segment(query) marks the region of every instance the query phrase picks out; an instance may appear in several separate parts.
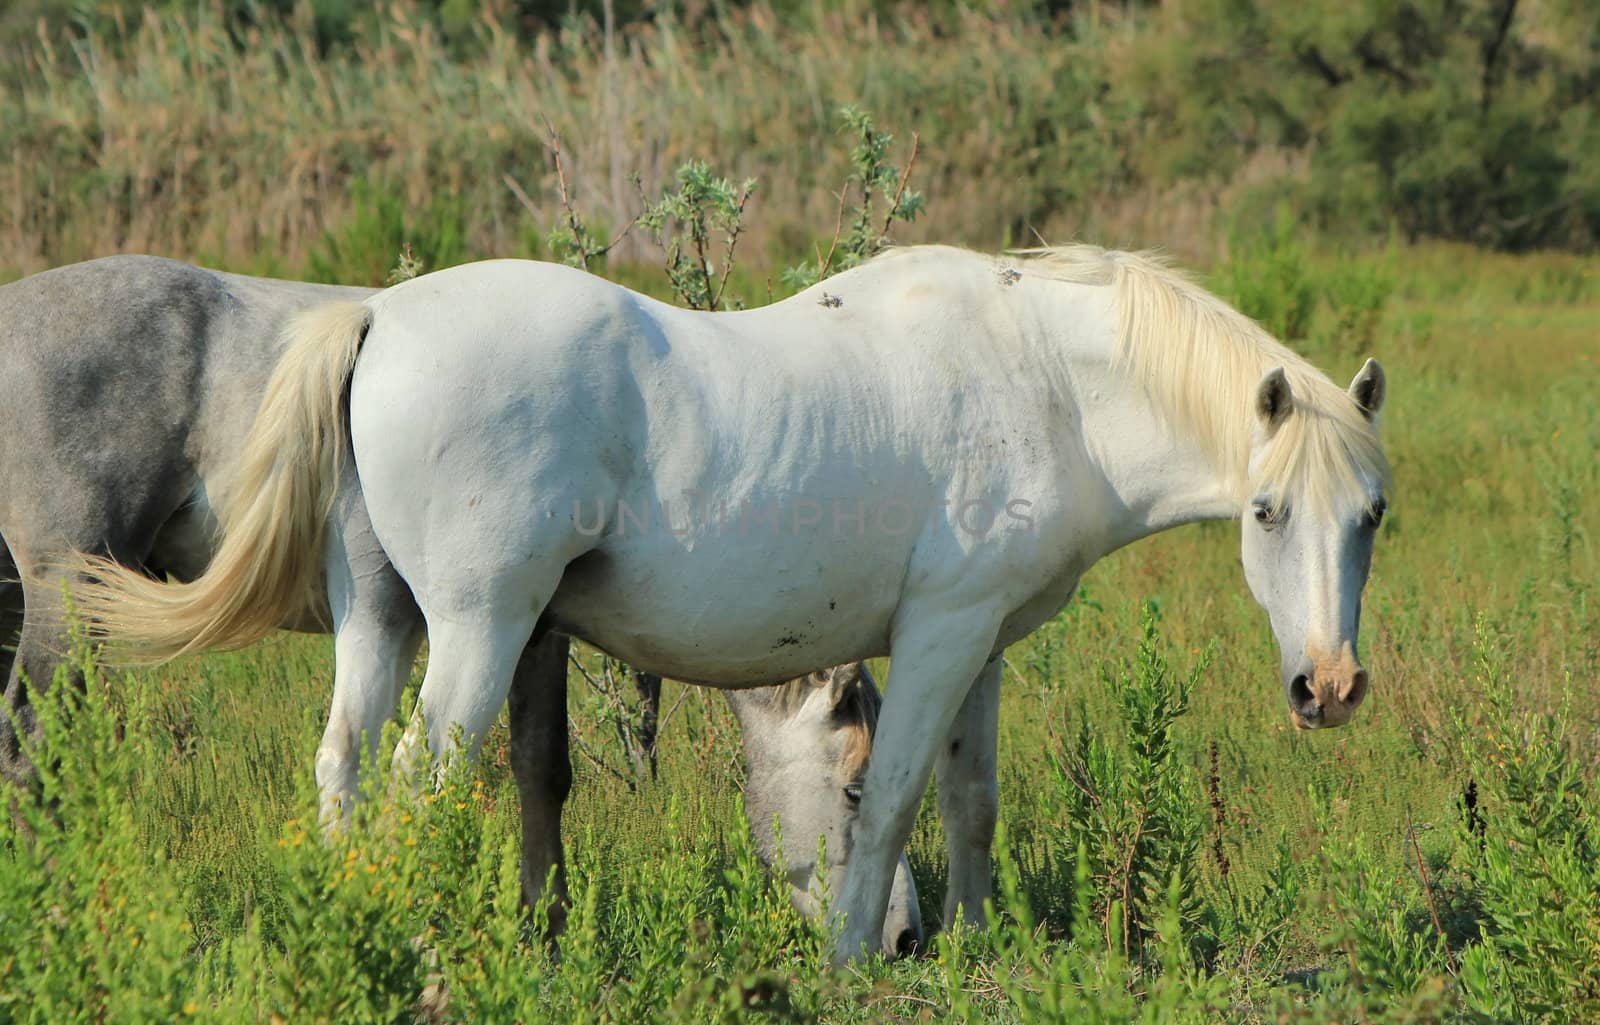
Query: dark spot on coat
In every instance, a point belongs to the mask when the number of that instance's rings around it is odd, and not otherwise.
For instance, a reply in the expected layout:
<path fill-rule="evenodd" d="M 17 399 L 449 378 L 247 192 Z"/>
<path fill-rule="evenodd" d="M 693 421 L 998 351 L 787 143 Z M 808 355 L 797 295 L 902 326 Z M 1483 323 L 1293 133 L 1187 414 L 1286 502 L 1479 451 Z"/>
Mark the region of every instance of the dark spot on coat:
<path fill-rule="evenodd" d="M 779 638 L 776 646 L 780 647 L 797 645 L 801 643 L 803 639 L 799 634 L 791 632 Z"/>
<path fill-rule="evenodd" d="M 817 304 L 826 308 L 837 308 L 843 306 L 843 299 L 825 291 Z"/>
<path fill-rule="evenodd" d="M 837 609 L 836 608 L 836 601 L 829 600 L 828 607 L 830 611 Z"/>
<path fill-rule="evenodd" d="M 961 745 L 961 741 L 958 739 L 951 742 L 949 748 L 949 753 L 950 757 L 956 757 L 959 753 Z"/>

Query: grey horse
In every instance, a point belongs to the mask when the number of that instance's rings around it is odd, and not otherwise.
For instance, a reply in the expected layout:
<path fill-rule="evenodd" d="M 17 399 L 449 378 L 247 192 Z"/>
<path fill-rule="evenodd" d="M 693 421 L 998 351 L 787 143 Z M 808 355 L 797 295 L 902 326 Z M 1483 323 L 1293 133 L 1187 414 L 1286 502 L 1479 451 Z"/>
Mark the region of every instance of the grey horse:
<path fill-rule="evenodd" d="M 206 567 L 218 525 L 212 510 L 226 503 L 232 465 L 280 353 L 280 331 L 291 315 L 333 299 L 366 297 L 370 290 L 237 276 L 155 257 L 115 256 L 51 270 L 0 287 L 0 599 L 0 669 L 7 677 L 0 717 L 0 774 L 25 786 L 35 777 L 20 741 L 38 734 L 28 688 L 55 678 L 65 634 L 63 581 L 54 569 L 70 551 L 103 554 L 160 578 L 192 579 Z M 769 688 L 725 692 L 743 729 L 748 774 L 746 792 L 760 851 L 772 863 L 774 816 L 791 839 L 781 865 L 798 908 L 815 911 L 816 846 L 802 838 L 826 835 L 830 852 L 847 850 L 880 696 L 864 667 L 842 667 Z M 561 866 L 560 815 L 572 782 L 566 718 L 567 644 L 529 644 L 510 693 L 511 761 L 521 800 L 524 898 L 537 901 L 551 868 Z M 359 490 L 352 483 L 339 494 L 334 531 L 353 586 L 332 588 L 322 608 L 309 608 L 285 627 L 321 631 L 357 616 L 380 616 L 407 645 L 377 669 L 396 702 L 423 634 L 420 611 L 369 530 Z M 883 943 L 888 953 L 905 954 L 922 942 L 922 924 L 908 867 L 902 854 Z M 318 752 L 318 778 L 325 792 L 351 789 L 362 743 L 333 717 Z"/>

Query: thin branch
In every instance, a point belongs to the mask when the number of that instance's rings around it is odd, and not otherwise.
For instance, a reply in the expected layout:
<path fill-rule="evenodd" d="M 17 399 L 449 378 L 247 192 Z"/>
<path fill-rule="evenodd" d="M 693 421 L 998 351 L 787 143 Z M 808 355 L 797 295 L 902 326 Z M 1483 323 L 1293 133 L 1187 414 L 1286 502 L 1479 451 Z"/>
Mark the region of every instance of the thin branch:
<path fill-rule="evenodd" d="M 1300 59 L 1320 76 L 1330 86 L 1336 87 L 1349 81 L 1350 75 L 1334 68 L 1321 53 L 1318 47 L 1312 45 L 1299 52 Z"/>
<path fill-rule="evenodd" d="M 529 216 L 537 222 L 541 216 L 530 197 L 515 179 L 508 173 L 503 173 L 502 179 Z"/>
<path fill-rule="evenodd" d="M 1505 0 L 1499 12 L 1493 36 L 1487 41 L 1483 49 L 1483 64 L 1481 80 L 1480 111 L 1486 115 L 1492 103 L 1496 78 L 1496 71 L 1499 54 L 1508 36 L 1517 5 L 1517 0 Z"/>
<path fill-rule="evenodd" d="M 1370 38 L 1359 41 L 1353 51 L 1361 59 L 1363 66 L 1371 70 L 1381 71 L 1391 76 L 1407 88 L 1411 88 L 1415 83 L 1413 76 L 1401 67 L 1396 65 L 1374 47 Z"/>
<path fill-rule="evenodd" d="M 707 234 L 702 230 L 692 230 L 690 236 L 695 245 L 696 257 L 709 310 L 714 310 L 716 306 L 713 296 L 713 283 L 711 279 L 705 248 Z"/>
<path fill-rule="evenodd" d="M 681 686 L 679 695 L 673 704 L 660 719 L 658 729 L 658 736 L 664 733 L 673 716 L 683 704 L 686 699 L 691 688 L 686 686 Z"/>
<path fill-rule="evenodd" d="M 1433 923 L 1444 947 L 1449 968 L 1452 975 L 1459 975 L 1459 967 L 1451 949 L 1440 919 L 1428 874 L 1416 837 L 1413 824 L 1408 813 L 1407 822 L 1407 837 L 1410 842 L 1423 887 Z"/>
<path fill-rule="evenodd" d="M 901 200 L 906 190 L 918 152 L 919 144 L 919 134 L 913 131 L 910 153 L 896 192 L 885 215 L 884 220 L 879 232 L 879 236 L 886 236 L 899 208 Z"/>
<path fill-rule="evenodd" d="M 819 258 L 819 268 L 817 277 L 819 281 L 827 277 L 842 232 L 843 214 L 849 189 L 848 180 L 838 194 L 838 206 L 835 229 L 826 258 Z"/>
<path fill-rule="evenodd" d="M 744 189 L 741 193 L 732 221 L 724 254 L 724 265 L 714 294 L 711 299 L 711 307 L 714 311 L 719 308 L 724 290 L 734 264 L 734 251 L 743 228 L 742 216 L 747 202 L 751 194 L 750 190 Z"/>
<path fill-rule="evenodd" d="M 574 730 L 571 734 L 571 739 L 575 742 L 581 754 L 598 770 L 608 773 L 626 785 L 630 792 L 636 792 L 636 785 L 634 781 L 609 764 L 600 759 L 589 747 L 581 734 Z"/>
<path fill-rule="evenodd" d="M 567 217 L 568 225 L 577 249 L 582 268 L 587 272 L 589 253 L 583 238 L 583 229 L 571 202 L 561 160 L 561 146 L 559 136 L 549 119 L 545 116 L 544 121 L 549 137 L 549 144 L 557 177 L 561 203 Z"/>

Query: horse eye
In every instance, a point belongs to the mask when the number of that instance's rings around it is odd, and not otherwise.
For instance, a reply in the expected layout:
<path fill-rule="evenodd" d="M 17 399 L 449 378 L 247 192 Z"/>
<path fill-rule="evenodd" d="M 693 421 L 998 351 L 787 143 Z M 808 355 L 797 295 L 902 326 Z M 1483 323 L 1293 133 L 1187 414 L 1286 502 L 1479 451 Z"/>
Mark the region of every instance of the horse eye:
<path fill-rule="evenodd" d="M 1382 498 L 1373 503 L 1369 512 L 1368 517 L 1371 526 L 1375 528 L 1380 525 L 1386 512 L 1386 503 Z"/>
<path fill-rule="evenodd" d="M 847 800 L 853 805 L 859 805 L 862 795 L 862 784 L 858 782 L 846 785 L 843 789 Z"/>
<path fill-rule="evenodd" d="M 1281 511 L 1267 502 L 1260 501 L 1254 504 L 1254 519 L 1266 530 L 1271 530 L 1281 522 L 1282 518 Z"/>

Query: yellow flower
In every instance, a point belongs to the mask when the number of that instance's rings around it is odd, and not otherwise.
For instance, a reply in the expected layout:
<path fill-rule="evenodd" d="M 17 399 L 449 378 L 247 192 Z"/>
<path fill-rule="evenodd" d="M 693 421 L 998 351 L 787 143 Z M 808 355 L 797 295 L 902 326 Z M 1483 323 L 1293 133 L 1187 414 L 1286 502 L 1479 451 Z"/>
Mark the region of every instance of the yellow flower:
<path fill-rule="evenodd" d="M 189 1015 L 196 1014 L 198 1011 L 199 1007 L 197 1003 L 193 1001 L 189 1001 L 183 1005 L 182 1012 Z"/>

